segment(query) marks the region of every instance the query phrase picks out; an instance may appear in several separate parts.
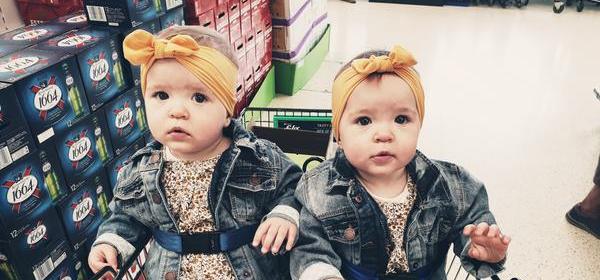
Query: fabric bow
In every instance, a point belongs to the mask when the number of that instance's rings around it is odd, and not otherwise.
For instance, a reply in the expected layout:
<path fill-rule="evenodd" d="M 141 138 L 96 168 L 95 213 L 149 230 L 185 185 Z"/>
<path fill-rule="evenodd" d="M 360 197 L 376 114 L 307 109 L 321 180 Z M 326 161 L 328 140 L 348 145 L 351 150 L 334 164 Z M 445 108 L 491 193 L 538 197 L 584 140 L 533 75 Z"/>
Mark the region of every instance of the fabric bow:
<path fill-rule="evenodd" d="M 130 34 L 124 39 L 123 46 L 125 58 L 132 64 L 141 66 L 141 74 L 140 78 L 141 82 L 142 92 L 146 92 L 146 80 L 148 71 L 155 61 L 161 59 L 174 59 L 194 75 L 214 94 L 224 106 L 230 116 L 232 117 L 236 101 L 235 94 L 235 85 L 237 81 L 238 69 L 236 65 L 228 58 L 216 49 L 199 45 L 190 35 L 176 35 L 168 39 L 158 39 L 153 35 L 146 31 L 138 29 Z M 172 73 L 164 73 L 168 75 Z"/>

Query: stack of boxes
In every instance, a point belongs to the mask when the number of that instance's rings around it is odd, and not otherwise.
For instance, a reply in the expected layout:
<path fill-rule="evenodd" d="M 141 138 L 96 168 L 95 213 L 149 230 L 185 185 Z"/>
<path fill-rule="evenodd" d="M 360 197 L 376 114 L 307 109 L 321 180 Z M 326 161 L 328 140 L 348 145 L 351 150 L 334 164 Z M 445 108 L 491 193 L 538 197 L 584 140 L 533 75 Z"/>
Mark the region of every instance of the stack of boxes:
<path fill-rule="evenodd" d="M 301 60 L 308 52 L 324 32 L 327 26 L 327 4 L 326 0 L 275 0 L 271 6 L 271 10 L 273 17 L 273 58 L 282 61 L 289 63 L 295 63 Z"/>
<path fill-rule="evenodd" d="M 271 17 L 268 0 L 185 0 L 185 16 L 187 25 L 201 25 L 215 30 L 228 39 L 238 59 L 239 69 L 238 82 L 236 88 L 236 115 L 248 105 L 271 67 L 272 60 L 271 45 Z"/>
<path fill-rule="evenodd" d="M 156 1 L 150 3 L 154 16 L 139 22 L 132 21 L 116 28 L 109 24 L 88 24 L 89 11 L 98 11 L 102 6 L 87 7 L 88 15 L 81 12 L 54 19 L 46 23 L 22 28 L 0 35 L 0 279 L 88 279 L 91 275 L 87 263 L 87 257 L 100 223 L 110 214 L 108 204 L 111 199 L 118 169 L 129 156 L 150 141 L 138 76 L 136 81 L 132 75 L 133 70 L 124 60 L 121 47 L 124 36 L 135 28 L 143 28 L 158 32 L 164 27 L 183 23 L 183 7 L 175 1 Z M 135 2 L 143 8 L 144 0 L 136 1 L 104 1 L 110 4 Z"/>
<path fill-rule="evenodd" d="M 82 9 L 82 0 L 15 0 L 20 13 L 26 25 L 35 24 L 55 19 L 62 16 L 76 12 Z"/>

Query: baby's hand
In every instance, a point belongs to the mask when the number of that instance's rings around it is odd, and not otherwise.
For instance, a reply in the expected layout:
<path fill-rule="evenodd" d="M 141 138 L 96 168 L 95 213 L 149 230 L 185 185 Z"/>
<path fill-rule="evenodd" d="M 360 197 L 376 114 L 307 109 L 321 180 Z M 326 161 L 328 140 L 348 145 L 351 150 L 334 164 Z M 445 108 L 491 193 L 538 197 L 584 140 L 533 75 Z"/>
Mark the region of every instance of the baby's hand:
<path fill-rule="evenodd" d="M 111 266 L 116 272 L 118 268 L 118 263 L 117 258 L 118 254 L 116 249 L 112 246 L 107 244 L 101 244 L 93 247 L 89 253 L 88 262 L 89 266 L 94 274 L 106 266 Z"/>
<path fill-rule="evenodd" d="M 284 219 L 275 217 L 272 217 L 261 223 L 255 234 L 252 245 L 257 248 L 261 243 L 262 245 L 261 253 L 265 254 L 270 251 L 274 254 L 278 253 L 283 242 L 287 239 L 286 250 L 289 251 L 294 247 L 297 232 L 297 228 L 295 224 Z"/>
<path fill-rule="evenodd" d="M 495 263 L 499 262 L 505 258 L 508 247 L 511 240 L 509 236 L 502 234 L 496 224 L 490 226 L 484 222 L 477 225 L 472 224 L 464 227 L 463 234 L 471 238 L 471 245 L 468 252 L 469 257 L 481 261 L 491 263 Z"/>

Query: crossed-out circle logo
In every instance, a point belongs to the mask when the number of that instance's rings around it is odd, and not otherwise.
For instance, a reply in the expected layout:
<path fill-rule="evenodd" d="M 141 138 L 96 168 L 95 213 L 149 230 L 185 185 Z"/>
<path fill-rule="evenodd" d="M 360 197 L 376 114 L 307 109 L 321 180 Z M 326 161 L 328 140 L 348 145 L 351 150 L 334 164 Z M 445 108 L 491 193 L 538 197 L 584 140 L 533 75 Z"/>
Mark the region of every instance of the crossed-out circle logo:
<path fill-rule="evenodd" d="M 1 187 L 6 188 L 7 189 L 6 196 L 6 201 L 11 208 L 14 214 L 18 214 L 25 213 L 34 208 L 38 205 L 42 197 L 42 193 L 39 187 L 39 180 L 32 173 L 32 166 L 28 166 L 23 170 L 18 172 L 12 176 L 12 178 L 2 183 Z"/>
<path fill-rule="evenodd" d="M 31 231 L 26 232 L 27 238 L 27 244 L 28 244 L 30 248 L 35 248 L 41 240 L 48 240 L 48 236 L 47 227 L 41 222 L 43 221 L 38 221 L 38 222 L 35 228 L 30 230 Z"/>
<path fill-rule="evenodd" d="M 31 91 L 34 95 L 34 106 L 39 112 L 39 118 L 43 121 L 47 119 L 48 112 L 56 108 L 61 110 L 61 111 L 65 109 L 65 103 L 62 97 L 62 91 L 60 87 L 56 84 L 56 77 L 52 75 L 48 80 L 43 80 L 37 85 L 31 86 Z"/>
<path fill-rule="evenodd" d="M 131 108 L 130 107 L 129 102 L 125 102 L 121 107 L 114 110 L 113 113 L 115 116 L 115 126 L 117 127 L 118 135 L 121 136 L 129 130 L 125 131 L 127 127 L 128 128 L 133 128 L 134 126 L 133 112 Z"/>
<path fill-rule="evenodd" d="M 92 217 L 96 215 L 96 210 L 94 207 L 92 198 L 90 193 L 86 191 L 77 202 L 75 202 L 70 206 L 73 210 L 72 215 L 72 219 L 77 230 L 81 228 L 82 224 L 87 217 Z"/>
<path fill-rule="evenodd" d="M 91 162 L 93 159 L 93 155 L 92 142 L 87 135 L 88 133 L 87 129 L 83 129 L 74 137 L 66 141 L 66 145 L 68 149 L 68 157 L 71 163 L 72 169 L 76 170 L 87 167 L 87 163 L 80 166 L 81 162 L 85 163 Z"/>
<path fill-rule="evenodd" d="M 83 14 L 84 15 L 80 15 L 68 18 L 66 21 L 68 23 L 78 23 L 87 21 L 87 17 Z"/>
<path fill-rule="evenodd" d="M 18 41 L 34 40 L 48 33 L 48 30 L 41 28 L 35 28 L 33 29 L 27 30 L 18 34 L 14 35 L 12 38 L 13 40 Z"/>
<path fill-rule="evenodd" d="M 57 43 L 57 46 L 62 47 L 81 47 L 85 45 L 85 43 L 90 41 L 93 37 L 87 34 L 73 34 L 70 36 L 68 36 Z"/>
<path fill-rule="evenodd" d="M 35 56 L 27 56 L 25 57 L 18 57 L 14 58 L 7 62 L 2 64 L 0 64 L 0 72 L 5 72 L 24 73 L 24 70 L 32 66 L 37 64 L 40 60 L 40 58 Z"/>

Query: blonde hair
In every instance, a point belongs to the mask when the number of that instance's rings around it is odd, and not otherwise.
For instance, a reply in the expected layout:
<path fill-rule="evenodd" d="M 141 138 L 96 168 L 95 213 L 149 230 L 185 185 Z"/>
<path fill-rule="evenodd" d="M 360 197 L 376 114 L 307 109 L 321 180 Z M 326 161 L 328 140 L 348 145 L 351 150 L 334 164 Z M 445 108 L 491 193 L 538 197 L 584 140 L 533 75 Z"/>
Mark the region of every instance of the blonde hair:
<path fill-rule="evenodd" d="M 186 35 L 190 36 L 201 46 L 210 47 L 217 50 L 227 57 L 239 68 L 239 63 L 232 46 L 227 39 L 223 37 L 223 35 L 212 29 L 201 26 L 179 26 L 175 25 L 163 30 L 156 35 L 158 39 L 169 39 L 176 35 Z"/>

